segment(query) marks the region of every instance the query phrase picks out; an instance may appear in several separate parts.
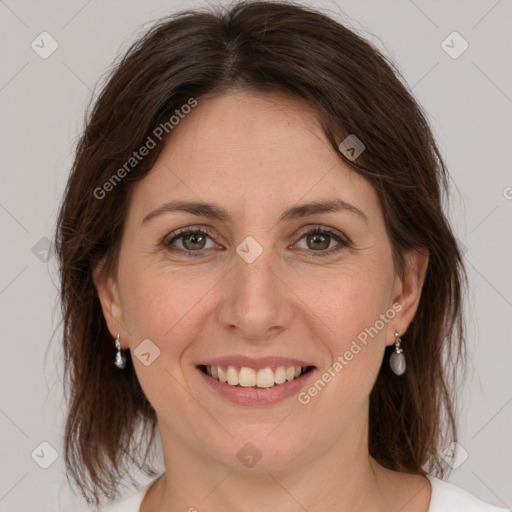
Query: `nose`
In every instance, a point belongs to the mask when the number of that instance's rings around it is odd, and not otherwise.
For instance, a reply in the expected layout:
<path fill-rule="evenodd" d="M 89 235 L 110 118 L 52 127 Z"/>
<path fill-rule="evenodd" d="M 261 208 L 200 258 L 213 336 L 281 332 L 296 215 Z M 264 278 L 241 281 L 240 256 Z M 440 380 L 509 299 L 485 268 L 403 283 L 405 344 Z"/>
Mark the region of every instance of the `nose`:
<path fill-rule="evenodd" d="M 255 342 L 267 340 L 276 336 L 289 326 L 293 317 L 291 300 L 292 293 L 282 279 L 282 272 L 279 272 L 278 263 L 273 259 L 272 250 L 267 248 L 256 260 L 249 263 L 235 254 L 233 266 L 223 281 L 222 295 L 223 299 L 219 306 L 218 318 L 223 328 L 231 331 L 231 336 Z"/>

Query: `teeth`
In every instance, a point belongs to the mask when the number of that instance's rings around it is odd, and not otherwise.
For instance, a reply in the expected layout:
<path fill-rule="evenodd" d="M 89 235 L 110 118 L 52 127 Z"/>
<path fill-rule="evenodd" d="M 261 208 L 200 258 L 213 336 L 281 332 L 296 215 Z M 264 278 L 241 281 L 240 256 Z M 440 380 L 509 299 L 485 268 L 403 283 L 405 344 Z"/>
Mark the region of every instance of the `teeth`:
<path fill-rule="evenodd" d="M 257 370 L 247 367 L 241 367 L 239 372 L 235 366 L 227 366 L 226 372 L 222 366 L 206 366 L 206 373 L 215 379 L 233 386 L 266 388 L 281 384 L 287 381 L 291 381 L 300 376 L 305 369 L 299 366 L 277 367 L 274 372 L 270 367 Z"/>
<path fill-rule="evenodd" d="M 286 382 L 286 371 L 285 367 L 281 366 L 276 369 L 275 374 L 275 383 L 277 384 L 281 384 L 285 382 Z"/>
<path fill-rule="evenodd" d="M 262 388 L 266 388 L 274 386 L 275 380 L 274 373 L 271 368 L 266 368 L 258 370 L 257 375 L 256 383 L 257 387 Z M 250 370 L 253 372 L 255 370 Z"/>
<path fill-rule="evenodd" d="M 238 379 L 237 383 L 238 383 L 243 387 L 251 387 L 256 385 L 257 380 L 256 373 L 252 368 L 242 367 L 238 375 Z M 234 367 L 229 367 L 232 368 Z"/>
<path fill-rule="evenodd" d="M 217 367 L 218 375 L 218 380 L 223 383 L 226 383 L 227 381 L 226 373 L 225 373 L 221 367 Z"/>
<path fill-rule="evenodd" d="M 231 385 L 235 386 L 239 384 L 239 372 L 232 366 L 228 366 L 227 373 L 227 383 Z"/>

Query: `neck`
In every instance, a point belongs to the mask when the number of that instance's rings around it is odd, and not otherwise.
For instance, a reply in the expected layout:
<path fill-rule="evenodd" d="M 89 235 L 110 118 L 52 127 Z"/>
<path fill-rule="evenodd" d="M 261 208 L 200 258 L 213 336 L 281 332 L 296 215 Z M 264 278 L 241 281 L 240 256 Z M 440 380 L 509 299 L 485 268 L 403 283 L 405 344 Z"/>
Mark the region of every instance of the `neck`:
<path fill-rule="evenodd" d="M 323 453 L 312 458 L 306 456 L 291 461 L 288 465 L 277 468 L 254 467 L 247 471 L 239 471 L 221 464 L 215 459 L 180 442 L 161 427 L 161 435 L 166 473 L 147 494 L 141 507 L 141 512 L 160 512 L 172 510 L 243 510 L 249 512 L 303 510 L 314 511 L 335 510 L 339 512 L 381 511 L 390 497 L 386 495 L 390 488 L 386 470 L 371 458 L 367 450 L 367 432 L 365 428 L 353 429 L 358 433 L 356 438 L 352 435 L 346 437 L 350 442 L 340 439 Z"/>

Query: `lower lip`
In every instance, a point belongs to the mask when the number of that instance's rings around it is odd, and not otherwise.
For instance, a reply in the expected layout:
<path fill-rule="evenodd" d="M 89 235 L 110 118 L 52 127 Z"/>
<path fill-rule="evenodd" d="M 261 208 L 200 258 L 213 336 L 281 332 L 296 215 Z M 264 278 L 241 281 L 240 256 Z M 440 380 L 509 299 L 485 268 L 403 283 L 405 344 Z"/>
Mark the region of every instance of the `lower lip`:
<path fill-rule="evenodd" d="M 208 385 L 224 397 L 236 404 L 247 406 L 264 406 L 278 403 L 292 396 L 297 394 L 317 369 L 313 369 L 293 380 L 267 388 L 262 388 L 233 386 L 219 381 L 208 375 L 198 368 L 199 372 L 205 380 Z"/>

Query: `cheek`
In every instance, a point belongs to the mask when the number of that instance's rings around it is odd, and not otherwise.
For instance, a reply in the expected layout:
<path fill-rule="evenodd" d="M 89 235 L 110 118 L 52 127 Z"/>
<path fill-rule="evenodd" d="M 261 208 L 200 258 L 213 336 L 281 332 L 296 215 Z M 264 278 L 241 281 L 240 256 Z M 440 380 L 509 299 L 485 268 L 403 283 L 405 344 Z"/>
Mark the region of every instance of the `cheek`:
<path fill-rule="evenodd" d="M 191 340 L 198 337 L 197 331 L 201 325 L 198 316 L 208 302 L 208 292 L 216 283 L 213 278 L 194 279 L 189 269 L 179 270 L 173 269 L 171 273 L 168 268 L 159 268 L 154 265 L 143 265 L 139 262 L 126 260 L 124 266 L 120 268 L 120 279 L 124 283 L 122 297 L 123 316 L 130 335 L 132 345 L 136 346 L 141 340 L 149 338 L 157 345 L 165 356 L 175 360 L 186 349 L 186 342 L 181 340 Z"/>
<path fill-rule="evenodd" d="M 119 279 L 123 279 L 122 300 L 122 307 L 129 338 L 131 355 L 137 377 L 145 394 L 158 412 L 167 411 L 171 402 L 175 420 L 179 419 L 191 407 L 189 395 L 181 391 L 186 382 L 184 371 L 187 361 L 188 349 L 192 346 L 191 342 L 199 338 L 200 323 L 197 315 L 201 309 L 201 298 L 211 286 L 198 287 L 197 283 L 193 286 L 187 287 L 187 279 L 183 274 L 175 271 L 171 274 L 163 269 L 143 265 L 139 262 L 126 260 L 119 270 Z M 146 366 L 144 359 L 138 354 L 149 353 L 149 364 Z"/>
<path fill-rule="evenodd" d="M 347 340 L 355 338 L 361 332 L 374 325 L 379 318 L 391 307 L 390 300 L 392 282 L 392 273 L 389 268 L 372 261 L 348 267 L 326 279 L 318 288 L 318 293 L 308 292 L 306 285 L 312 283 L 304 283 L 303 293 L 309 297 L 309 304 L 323 323 L 329 328 L 328 332 L 337 339 L 342 347 Z"/>
<path fill-rule="evenodd" d="M 351 396 L 356 400 L 369 392 L 378 373 L 382 361 L 387 331 L 393 328 L 393 319 L 396 312 L 391 308 L 390 297 L 393 276 L 391 259 L 388 266 L 376 259 L 359 266 L 355 266 L 340 273 L 321 294 L 316 294 L 313 308 L 319 319 L 316 330 L 323 333 L 321 337 L 324 345 L 328 349 L 330 361 L 330 372 L 336 375 L 332 380 L 338 393 Z M 324 380 L 330 380 L 329 374 Z"/>

